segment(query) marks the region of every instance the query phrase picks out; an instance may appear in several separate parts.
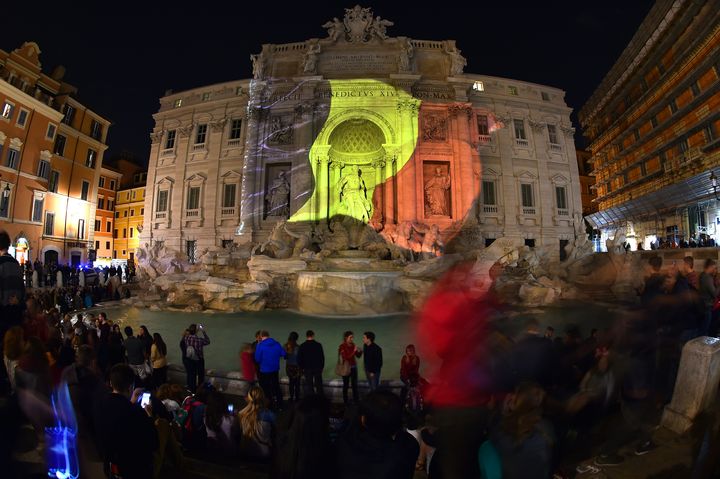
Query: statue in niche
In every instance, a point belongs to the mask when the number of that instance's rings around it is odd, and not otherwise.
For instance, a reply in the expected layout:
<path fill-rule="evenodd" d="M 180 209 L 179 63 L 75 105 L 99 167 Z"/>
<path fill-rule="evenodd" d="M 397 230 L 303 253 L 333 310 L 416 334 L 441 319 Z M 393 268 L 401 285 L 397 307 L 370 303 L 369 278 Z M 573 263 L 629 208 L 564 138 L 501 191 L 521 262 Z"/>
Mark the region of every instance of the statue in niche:
<path fill-rule="evenodd" d="M 423 126 L 423 137 L 424 141 L 446 141 L 446 123 L 445 118 L 435 115 L 426 116 Z"/>
<path fill-rule="evenodd" d="M 263 78 L 264 68 L 264 58 L 262 53 L 260 54 L 253 54 L 249 56 L 252 62 L 253 70 L 253 78 L 257 80 Z"/>
<path fill-rule="evenodd" d="M 310 73 L 314 74 L 317 70 L 318 56 L 321 50 L 319 43 L 315 41 L 310 44 L 307 52 L 305 53 L 303 69 L 303 73 Z"/>
<path fill-rule="evenodd" d="M 367 188 L 360 169 L 357 169 L 357 175 L 352 174 L 344 176 L 339 183 L 340 214 L 342 214 L 360 221 L 366 223 L 371 220 L 373 208 L 371 201 L 367 198 Z"/>
<path fill-rule="evenodd" d="M 371 33 L 383 40 L 387 39 L 387 27 L 394 25 L 394 22 L 384 19 L 379 16 L 377 16 L 373 21 L 370 27 Z"/>
<path fill-rule="evenodd" d="M 410 62 L 414 52 L 412 45 L 409 39 L 405 39 L 405 41 L 403 42 L 399 58 L 400 71 L 411 71 L 411 67 Z"/>
<path fill-rule="evenodd" d="M 446 49 L 446 53 L 450 56 L 451 63 L 450 72 L 451 76 L 462 74 L 464 70 L 464 68 L 467 64 L 467 60 L 461 55 L 461 51 L 458 49 L 453 40 Z"/>
<path fill-rule="evenodd" d="M 430 215 L 449 216 L 449 207 L 447 199 L 447 193 L 450 188 L 450 176 L 444 172 L 442 167 L 439 166 L 435 168 L 435 174 L 431 179 L 427 181 L 424 187 L 425 195 L 425 205 Z"/>
<path fill-rule="evenodd" d="M 267 201 L 267 216 L 282 217 L 286 218 L 289 217 L 289 207 L 290 185 L 286 177 L 286 171 L 280 171 L 277 177 L 272 182 L 265 197 Z"/>
<path fill-rule="evenodd" d="M 340 36 L 345 34 L 345 24 L 336 17 L 322 25 L 323 28 L 327 29 L 328 33 L 328 36 L 332 42 L 336 42 L 340 37 Z"/>
<path fill-rule="evenodd" d="M 284 145 L 292 143 L 293 131 L 291 127 L 287 125 L 284 125 L 280 116 L 276 116 L 272 118 L 271 127 L 271 138 L 273 143 L 281 145 Z"/>

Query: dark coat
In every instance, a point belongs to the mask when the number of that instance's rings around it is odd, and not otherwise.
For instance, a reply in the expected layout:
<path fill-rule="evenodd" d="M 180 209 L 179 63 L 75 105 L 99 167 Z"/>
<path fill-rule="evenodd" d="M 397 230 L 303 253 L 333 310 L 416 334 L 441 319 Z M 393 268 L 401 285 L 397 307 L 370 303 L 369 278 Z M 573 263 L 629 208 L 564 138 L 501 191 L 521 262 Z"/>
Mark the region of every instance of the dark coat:
<path fill-rule="evenodd" d="M 382 350 L 376 343 L 372 343 L 369 345 L 363 345 L 364 366 L 366 372 L 375 373 L 379 373 L 383 365 Z"/>
<path fill-rule="evenodd" d="M 324 351 L 322 345 L 318 342 L 314 340 L 307 340 L 299 346 L 298 355 L 297 357 L 298 365 L 302 370 L 315 371 L 321 371 L 324 369 L 325 363 Z"/>

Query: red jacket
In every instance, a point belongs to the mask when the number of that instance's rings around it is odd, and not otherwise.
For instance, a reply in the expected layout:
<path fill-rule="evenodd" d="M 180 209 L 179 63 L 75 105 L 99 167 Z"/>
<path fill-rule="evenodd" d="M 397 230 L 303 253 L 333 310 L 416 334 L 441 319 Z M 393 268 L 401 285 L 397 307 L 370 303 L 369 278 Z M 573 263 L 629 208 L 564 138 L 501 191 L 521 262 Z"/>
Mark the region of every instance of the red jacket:
<path fill-rule="evenodd" d="M 406 381 L 411 380 L 419 380 L 419 373 L 420 361 L 419 356 L 415 355 L 412 361 L 410 359 L 407 355 L 403 355 L 401 361 L 401 365 L 400 372 L 401 380 Z"/>
<path fill-rule="evenodd" d="M 339 346 L 339 353 L 342 357 L 345 360 L 352 366 L 357 366 L 356 357 L 360 357 L 362 355 L 362 351 L 359 349 L 355 353 L 355 345 L 344 342 Z"/>

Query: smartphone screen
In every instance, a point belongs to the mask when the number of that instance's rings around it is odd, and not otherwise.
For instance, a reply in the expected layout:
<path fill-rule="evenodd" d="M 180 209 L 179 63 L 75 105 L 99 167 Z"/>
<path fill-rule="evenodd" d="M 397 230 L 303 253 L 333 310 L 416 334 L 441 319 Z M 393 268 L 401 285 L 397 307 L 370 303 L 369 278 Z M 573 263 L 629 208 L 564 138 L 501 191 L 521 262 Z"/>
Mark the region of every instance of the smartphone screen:
<path fill-rule="evenodd" d="M 234 406 L 233 404 L 229 404 L 227 408 L 228 412 L 232 414 L 234 411 Z"/>
<path fill-rule="evenodd" d="M 150 392 L 144 392 L 142 395 L 140 404 L 143 408 L 147 406 L 150 402 Z"/>

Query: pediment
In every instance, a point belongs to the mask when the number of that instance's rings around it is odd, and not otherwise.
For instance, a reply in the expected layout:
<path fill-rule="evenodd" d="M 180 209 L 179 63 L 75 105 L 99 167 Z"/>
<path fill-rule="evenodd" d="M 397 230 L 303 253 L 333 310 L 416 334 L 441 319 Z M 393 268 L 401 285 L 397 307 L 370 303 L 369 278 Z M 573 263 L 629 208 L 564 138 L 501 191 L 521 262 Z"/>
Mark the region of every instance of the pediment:
<path fill-rule="evenodd" d="M 559 173 L 554 175 L 551 178 L 552 183 L 559 184 L 565 184 L 569 183 L 569 179 L 563 175 Z"/>
<path fill-rule="evenodd" d="M 170 176 L 165 176 L 155 183 L 158 185 L 170 185 L 174 184 L 175 181 L 174 178 L 168 177 Z"/>
<path fill-rule="evenodd" d="M 537 178 L 537 176 L 527 170 L 524 170 L 516 174 L 516 177 L 523 179 L 528 179 L 533 180 Z"/>
<path fill-rule="evenodd" d="M 241 178 L 242 174 L 239 172 L 235 170 L 230 170 L 221 175 L 221 178 L 228 180 L 228 179 L 232 179 Z"/>

